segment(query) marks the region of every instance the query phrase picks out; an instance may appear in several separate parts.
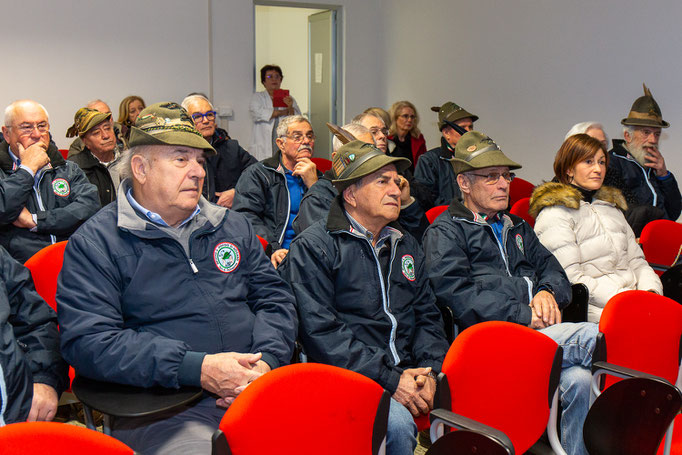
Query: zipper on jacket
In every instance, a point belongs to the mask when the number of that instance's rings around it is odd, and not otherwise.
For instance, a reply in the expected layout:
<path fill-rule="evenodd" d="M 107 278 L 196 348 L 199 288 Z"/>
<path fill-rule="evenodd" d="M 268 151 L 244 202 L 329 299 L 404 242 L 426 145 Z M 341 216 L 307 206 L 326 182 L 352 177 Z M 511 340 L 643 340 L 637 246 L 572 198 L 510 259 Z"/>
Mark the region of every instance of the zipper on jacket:
<path fill-rule="evenodd" d="M 198 269 L 191 258 L 188 258 L 189 263 L 192 270 L 194 274 L 198 273 Z"/>
<path fill-rule="evenodd" d="M 655 190 L 652 186 L 650 182 L 648 177 L 647 172 L 637 161 L 626 157 L 625 158 L 621 157 L 619 158 L 624 159 L 625 159 L 634 163 L 638 166 L 643 173 L 645 178 L 645 181 L 651 192 L 653 196 L 653 206 L 657 206 L 657 194 Z"/>
<path fill-rule="evenodd" d="M 38 206 L 40 210 L 45 211 L 45 210 L 40 193 L 39 188 L 46 171 L 40 175 L 37 185 L 33 186 L 34 193 L 36 196 Z M 54 244 L 56 243 L 56 236 L 51 234 L 50 235 L 51 243 Z"/>
<path fill-rule="evenodd" d="M 265 166 L 264 167 L 273 171 L 281 175 L 284 179 L 285 186 L 287 193 L 287 200 L 288 204 L 287 211 L 287 216 L 281 233 L 280 234 L 278 242 L 281 246 L 286 230 L 288 223 L 289 218 L 291 214 L 290 212 L 291 206 L 290 193 L 288 187 L 286 176 L 285 172 L 282 172 L 278 170 L 280 166 L 284 167 L 280 163 L 277 169 L 271 167 Z"/>

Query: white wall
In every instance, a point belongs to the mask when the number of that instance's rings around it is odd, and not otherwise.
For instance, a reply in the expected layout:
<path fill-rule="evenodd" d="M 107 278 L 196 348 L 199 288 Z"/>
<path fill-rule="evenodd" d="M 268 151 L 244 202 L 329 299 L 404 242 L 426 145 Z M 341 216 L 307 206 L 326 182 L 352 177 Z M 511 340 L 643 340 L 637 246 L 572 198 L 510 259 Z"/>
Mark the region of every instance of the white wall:
<path fill-rule="evenodd" d="M 121 99 L 130 94 L 141 95 L 147 103 L 169 100 L 181 100 L 187 93 L 208 87 L 208 18 L 206 1 L 156 0 L 77 1 L 73 0 L 34 0 L 30 2 L 3 2 L 0 36 L 3 47 L 3 58 L 0 73 L 0 110 L 16 99 L 31 98 L 43 103 L 50 114 L 51 132 L 59 148 L 67 148 L 72 140 L 65 137 L 66 129 L 72 124 L 75 112 L 93 98 L 101 98 L 108 102 L 116 118 Z"/>
<path fill-rule="evenodd" d="M 264 6 L 257 6 L 255 12 L 255 26 L 256 64 L 254 70 L 257 90 L 261 92 L 264 88 L 260 82 L 260 68 L 267 64 L 275 64 L 280 66 L 285 76 L 281 88 L 290 90 L 290 94 L 295 98 L 302 112 L 307 115 L 309 109 L 308 102 L 308 16 L 323 11 L 319 9 Z"/>
<path fill-rule="evenodd" d="M 472 1 L 430 0 L 418 3 L 411 0 L 382 0 L 385 16 L 387 104 L 402 97 L 413 100 L 420 111 L 428 147 L 438 145 L 436 115 L 428 110 L 430 106 L 453 100 L 481 117 L 475 128 L 490 134 L 509 156 L 525 166 L 518 174 L 536 183 L 552 177 L 553 158 L 569 126 L 580 121 L 595 120 L 604 124 L 610 137 L 622 137 L 620 120 L 626 116 L 633 101 L 642 94 L 642 81 L 646 82 L 661 107 L 664 119 L 672 123 L 661 138 L 661 149 L 669 168 L 678 175 L 682 175 L 682 85 L 678 82 L 682 61 L 680 57 L 682 3 L 676 0 L 653 0 L 645 3 L 632 0 L 569 1 L 549 0 Z"/>

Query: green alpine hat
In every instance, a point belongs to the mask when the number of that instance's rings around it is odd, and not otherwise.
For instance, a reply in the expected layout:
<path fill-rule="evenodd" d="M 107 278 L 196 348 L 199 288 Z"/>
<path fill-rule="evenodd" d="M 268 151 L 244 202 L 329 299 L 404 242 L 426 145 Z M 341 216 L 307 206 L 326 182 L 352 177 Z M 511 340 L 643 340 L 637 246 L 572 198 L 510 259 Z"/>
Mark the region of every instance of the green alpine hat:
<path fill-rule="evenodd" d="M 660 108 L 647 87 L 643 83 L 644 95 L 635 100 L 627 117 L 620 122 L 623 125 L 629 126 L 654 127 L 666 128 L 670 126 L 669 123 L 663 120 Z"/>
<path fill-rule="evenodd" d="M 453 167 L 455 174 L 459 174 L 473 170 L 497 166 L 507 166 L 510 170 L 522 168 L 519 164 L 506 157 L 497 144 L 489 137 L 477 131 L 470 131 L 463 135 L 456 144 L 454 157 L 450 161 Z"/>
<path fill-rule="evenodd" d="M 67 129 L 66 137 L 73 137 L 77 135 L 81 138 L 83 136 L 94 127 L 111 118 L 112 114 L 110 113 L 102 113 L 96 110 L 87 108 L 80 108 L 76 113 L 74 117 L 74 124 Z"/>
<path fill-rule="evenodd" d="M 202 149 L 209 155 L 217 154 L 215 149 L 205 140 L 200 132 L 196 129 L 193 121 L 188 115 L 186 110 L 176 103 L 172 102 L 164 102 L 151 105 L 142 110 L 136 120 L 135 125 L 131 127 L 130 137 L 128 145 L 132 147 L 142 145 L 176 145 Z"/>
<path fill-rule="evenodd" d="M 337 178 L 332 182 L 340 194 L 346 188 L 360 179 L 375 172 L 389 164 L 394 164 L 398 172 L 402 172 L 412 164 L 409 159 L 398 157 L 392 157 L 385 154 L 372 144 L 357 140 L 352 140 L 338 149 L 334 157 L 332 165 L 333 170 Z"/>
<path fill-rule="evenodd" d="M 470 117 L 474 123 L 479 117 L 469 112 L 455 103 L 453 102 L 447 102 L 440 107 L 436 106 L 431 107 L 431 110 L 438 113 L 438 125 L 440 131 L 448 124 L 445 122 L 454 122 L 461 119 Z"/>

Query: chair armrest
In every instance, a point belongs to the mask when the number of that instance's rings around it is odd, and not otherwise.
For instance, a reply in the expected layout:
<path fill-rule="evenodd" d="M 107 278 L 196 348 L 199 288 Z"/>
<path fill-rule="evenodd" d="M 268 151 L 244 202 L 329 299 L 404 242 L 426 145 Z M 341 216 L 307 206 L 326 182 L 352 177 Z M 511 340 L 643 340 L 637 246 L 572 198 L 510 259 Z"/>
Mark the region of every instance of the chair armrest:
<path fill-rule="evenodd" d="M 666 382 L 670 382 L 663 378 L 636 370 L 603 361 L 598 361 L 592 363 L 592 374 L 591 387 L 593 400 L 601 394 L 600 387 L 600 380 L 602 376 L 609 374 L 621 378 L 630 378 L 639 377 L 665 381 Z"/>
<path fill-rule="evenodd" d="M 512 449 L 510 453 L 514 453 L 513 445 L 508 436 L 501 431 L 472 419 L 463 416 L 444 409 L 435 409 L 430 412 L 430 417 L 431 425 L 430 430 L 432 443 L 435 442 L 444 432 L 443 426 L 446 425 L 453 428 L 470 430 L 484 434 L 495 441 L 502 446 L 508 449 Z"/>
<path fill-rule="evenodd" d="M 72 384 L 72 390 L 78 399 L 86 405 L 105 414 L 116 417 L 138 417 L 150 415 L 170 410 L 197 400 L 203 395 L 203 389 L 196 387 L 182 387 L 178 389 L 171 389 L 159 387 L 145 388 L 99 381 L 77 375 Z"/>
<path fill-rule="evenodd" d="M 589 295 L 589 291 L 586 285 L 582 283 L 577 283 L 572 285 L 571 284 L 572 296 L 571 301 L 569 305 L 563 309 L 562 316 L 562 322 L 586 322 L 587 318 Z"/>

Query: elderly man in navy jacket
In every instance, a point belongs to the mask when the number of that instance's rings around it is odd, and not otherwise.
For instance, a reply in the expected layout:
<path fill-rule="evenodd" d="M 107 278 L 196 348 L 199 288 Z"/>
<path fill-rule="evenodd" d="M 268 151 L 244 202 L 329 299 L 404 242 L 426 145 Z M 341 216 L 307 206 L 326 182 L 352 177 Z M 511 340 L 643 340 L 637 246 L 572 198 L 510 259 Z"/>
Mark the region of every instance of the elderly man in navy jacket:
<path fill-rule="evenodd" d="M 79 374 L 96 379 L 146 387 L 157 385 L 174 388 L 184 385 L 202 386 L 206 397 L 190 407 L 160 416 L 115 420 L 112 434 L 143 454 L 210 453 L 211 437 L 228 405 L 251 381 L 291 359 L 297 322 L 291 291 L 268 261 L 250 223 L 240 214 L 213 204 L 201 197 L 204 175 L 204 154 L 214 153 L 183 108 L 174 103 L 159 103 L 142 110 L 131 133 L 128 160 L 129 177 L 121 183 L 117 199 L 74 233 L 66 249 L 57 298 L 60 306 L 59 318 L 63 355 Z"/>
<path fill-rule="evenodd" d="M 336 178 L 333 182 L 340 194 L 332 203 L 327 219 L 318 221 L 294 239 L 287 257 L 280 266 L 280 271 L 289 281 L 295 294 L 301 324 L 300 339 L 310 360 L 353 370 L 373 379 L 392 394 L 387 433 L 387 454 L 413 454 L 416 443 L 416 426 L 412 417 L 427 414 L 432 407 L 435 388 L 434 374 L 439 371 L 448 348 L 439 312 L 425 273 L 423 254 L 417 241 L 396 223 L 400 212 L 400 178 L 398 172 L 410 164 L 408 159 L 387 156 L 373 145 L 358 141 L 352 141 L 339 149 L 333 161 Z"/>

